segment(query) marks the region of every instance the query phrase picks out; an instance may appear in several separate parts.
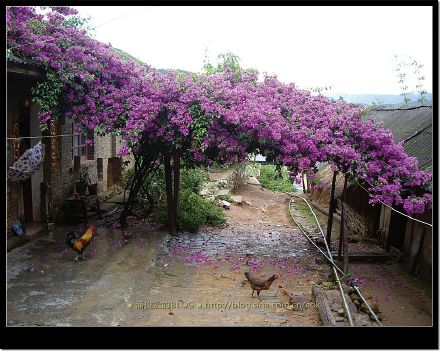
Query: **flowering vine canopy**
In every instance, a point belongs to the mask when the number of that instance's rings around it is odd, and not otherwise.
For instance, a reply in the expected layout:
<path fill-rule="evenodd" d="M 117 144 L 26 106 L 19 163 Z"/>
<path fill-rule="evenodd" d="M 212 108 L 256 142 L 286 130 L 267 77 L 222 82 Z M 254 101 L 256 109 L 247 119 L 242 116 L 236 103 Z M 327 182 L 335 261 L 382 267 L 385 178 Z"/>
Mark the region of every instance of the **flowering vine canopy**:
<path fill-rule="evenodd" d="M 390 131 L 363 117 L 363 108 L 342 101 L 332 102 L 321 95 L 315 96 L 290 84 L 280 82 L 276 76 L 266 75 L 260 80 L 256 70 L 242 69 L 233 55 L 226 55 L 217 67 L 207 65 L 202 73 L 188 74 L 176 71 L 163 72 L 146 65 L 127 59 L 109 45 L 93 39 L 84 28 L 85 20 L 79 17 L 75 9 L 67 7 L 47 7 L 40 11 L 33 7 L 8 7 L 7 12 L 7 35 L 8 55 L 29 59 L 43 66 L 47 72 L 46 80 L 33 87 L 34 101 L 40 105 L 40 119 L 43 126 L 62 115 L 75 120 L 82 132 L 94 131 L 100 135 L 111 133 L 121 136 L 124 143 L 119 151 L 120 155 L 139 152 L 139 141 L 146 141 L 151 145 L 161 145 L 180 150 L 186 155 L 186 162 L 196 164 L 217 162 L 230 163 L 246 160 L 248 153 L 259 152 L 275 163 L 287 165 L 294 177 L 300 172 L 308 172 L 310 177 L 314 177 L 316 162 L 329 162 L 332 168 L 367 184 L 371 203 L 383 202 L 402 206 L 408 214 L 421 213 L 431 206 L 432 198 L 428 190 L 432 175 L 419 170 L 417 159 L 406 154 L 402 143 L 396 144 Z"/>

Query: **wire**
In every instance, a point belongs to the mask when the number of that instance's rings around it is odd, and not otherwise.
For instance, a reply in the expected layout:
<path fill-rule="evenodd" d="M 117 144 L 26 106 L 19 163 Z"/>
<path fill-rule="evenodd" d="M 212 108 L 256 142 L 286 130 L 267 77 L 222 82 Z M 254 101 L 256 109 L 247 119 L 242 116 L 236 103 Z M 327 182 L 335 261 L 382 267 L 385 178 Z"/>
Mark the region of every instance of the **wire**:
<path fill-rule="evenodd" d="M 339 277 L 338 273 L 335 268 L 335 264 L 332 264 L 332 267 L 334 275 L 340 289 L 340 291 L 345 311 L 346 311 L 350 326 L 354 325 L 350 309 L 349 308 L 348 304 L 345 297 L 345 293 L 343 289 L 341 281 Z M 322 229 L 318 220 L 314 212 L 306 200 L 299 196 L 297 196 L 301 198 L 306 202 L 315 218 L 316 222 L 321 233 L 323 237 L 324 237 Z M 328 259 L 333 263 L 334 263 L 329 246 L 328 245 L 326 240 L 324 240 L 325 245 L 329 256 Z M 291 200 L 289 204 L 289 211 L 291 215 L 293 219 L 293 217 L 291 213 L 290 206 L 290 205 L 293 201 Z M 345 273 L 343 273 L 344 277 Z M 300 227 L 299 224 L 298 227 Z"/>
<path fill-rule="evenodd" d="M 334 262 L 333 258 L 332 258 L 330 249 L 329 249 L 327 241 L 316 215 L 310 205 L 306 199 L 298 195 L 291 193 L 286 193 L 290 196 L 295 196 L 302 199 L 307 204 L 315 219 L 317 223 L 327 249 L 329 253 L 330 257 L 327 256 L 313 241 L 305 232 L 297 222 L 294 218 L 292 214 L 291 209 L 292 199 L 289 203 L 289 212 L 293 220 L 298 226 L 300 230 L 307 238 L 323 255 L 331 264 L 334 271 L 336 273 L 335 276 L 339 285 L 341 288 L 342 294 L 344 294 L 343 290 L 340 284 L 340 281 L 336 272 L 338 271 L 343 274 L 343 278 L 348 276 L 349 274 L 344 273 Z M 373 317 L 378 324 L 378 325 L 382 326 L 378 318 L 365 299 L 361 293 L 359 287 L 352 283 L 351 285 L 356 291 L 361 299 L 365 304 Z M 345 297 L 346 296 L 342 295 L 344 303 L 345 301 Z M 346 306 L 346 307 L 348 311 L 348 306 Z"/>
<path fill-rule="evenodd" d="M 64 134 L 58 135 L 40 136 L 36 136 L 18 137 L 8 137 L 5 139 L 16 141 L 14 140 L 29 139 L 35 139 L 48 138 L 61 137 L 72 136 L 76 136 L 81 135 L 78 133 L 76 134 Z"/>
<path fill-rule="evenodd" d="M 114 21 L 130 15 L 138 13 L 138 14 L 142 13 L 151 8 L 153 8 L 156 6 L 147 6 L 146 8 L 141 11 L 136 10 L 136 11 L 131 12 L 127 14 L 122 15 L 111 19 L 107 21 L 102 23 L 99 25 L 95 27 L 95 29 L 100 27 L 106 24 L 110 23 Z"/>
<path fill-rule="evenodd" d="M 109 20 L 100 24 L 93 28 L 94 29 L 95 29 L 107 24 L 119 19 L 136 13 L 140 13 L 144 12 L 149 9 L 154 7 L 156 6 L 148 6 L 143 10 L 139 12 L 140 11 L 134 11 L 127 14 L 116 17 Z M 49 38 L 49 39 L 38 41 L 29 42 L 29 43 L 20 44 L 7 48 L 10 50 L 20 47 L 38 43 L 44 43 L 53 40 L 53 38 Z"/>
<path fill-rule="evenodd" d="M 432 224 L 425 222 L 410 216 L 402 212 L 395 209 L 391 206 L 387 204 L 380 200 L 377 200 L 385 206 L 388 207 L 392 210 L 410 219 L 432 227 Z M 356 180 L 356 183 L 369 194 L 371 195 L 371 193 Z M 370 185 L 372 184 L 370 183 L 369 183 Z"/>

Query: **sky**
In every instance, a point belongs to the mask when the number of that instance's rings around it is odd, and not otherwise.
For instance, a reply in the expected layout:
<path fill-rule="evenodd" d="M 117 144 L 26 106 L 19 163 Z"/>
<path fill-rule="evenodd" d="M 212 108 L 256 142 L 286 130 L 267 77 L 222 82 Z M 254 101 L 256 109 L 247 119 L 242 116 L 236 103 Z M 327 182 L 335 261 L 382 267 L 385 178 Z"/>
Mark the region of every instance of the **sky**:
<path fill-rule="evenodd" d="M 281 81 L 295 83 L 298 87 L 306 89 L 331 86 L 331 92 L 350 94 L 401 94 L 398 82 L 394 55 L 411 57 L 424 65 L 422 72 L 425 77 L 424 89 L 432 93 L 432 7 L 379 6 L 359 7 L 313 6 L 289 7 L 213 7 L 145 6 L 111 7 L 76 6 L 81 16 L 91 16 L 91 23 L 95 28 L 94 38 L 123 50 L 155 68 L 180 69 L 195 72 L 202 70 L 205 54 L 211 63 L 215 63 L 218 54 L 229 51 L 239 56 L 243 67 L 255 68 L 259 71 L 277 75 Z M 411 69 L 407 76 L 408 91 L 415 90 L 415 76 Z"/>

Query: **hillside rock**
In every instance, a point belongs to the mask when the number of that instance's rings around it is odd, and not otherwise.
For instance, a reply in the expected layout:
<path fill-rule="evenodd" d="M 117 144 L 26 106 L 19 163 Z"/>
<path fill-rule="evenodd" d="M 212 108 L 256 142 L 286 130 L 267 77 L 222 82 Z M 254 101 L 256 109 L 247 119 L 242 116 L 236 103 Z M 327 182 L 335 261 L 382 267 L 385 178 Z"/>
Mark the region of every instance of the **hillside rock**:
<path fill-rule="evenodd" d="M 253 176 L 250 176 L 247 181 L 248 184 L 255 185 L 261 185 L 261 184 L 257 178 Z"/>
<path fill-rule="evenodd" d="M 219 206 L 224 208 L 226 209 L 230 209 L 231 203 L 228 203 L 230 202 L 224 200 L 220 200 L 218 203 Z"/>
<path fill-rule="evenodd" d="M 232 197 L 231 195 L 231 199 L 233 203 L 240 205 L 247 202 L 245 200 L 242 196 L 237 195 L 233 195 Z"/>

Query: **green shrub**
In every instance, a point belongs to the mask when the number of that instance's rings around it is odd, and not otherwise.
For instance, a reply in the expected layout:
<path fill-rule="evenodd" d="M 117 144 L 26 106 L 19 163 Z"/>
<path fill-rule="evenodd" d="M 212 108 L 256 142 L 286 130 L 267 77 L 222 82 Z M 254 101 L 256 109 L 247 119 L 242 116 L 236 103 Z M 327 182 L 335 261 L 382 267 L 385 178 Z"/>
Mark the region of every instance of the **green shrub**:
<path fill-rule="evenodd" d="M 159 169 L 145 180 L 143 187 L 139 192 L 139 205 L 146 214 L 150 208 L 150 205 L 147 199 L 146 191 L 154 200 L 156 207 L 166 206 L 166 196 L 165 177 L 163 169 Z M 180 185 L 181 190 L 188 189 L 198 194 L 207 180 L 207 174 L 200 168 L 190 169 L 183 169 L 181 170 Z M 134 173 L 133 169 L 127 169 L 124 173 L 123 177 L 125 185 L 129 183 Z"/>
<path fill-rule="evenodd" d="M 195 232 L 200 229 L 203 225 L 208 225 L 217 226 L 226 223 L 225 217 L 223 212 L 220 208 L 216 206 L 214 202 L 205 199 L 192 191 L 188 189 L 183 189 L 180 194 L 180 197 L 178 213 L 178 222 L 179 230 L 186 230 L 191 232 Z M 168 215 L 166 207 L 161 207 L 155 214 L 155 219 L 166 226 L 168 223 Z"/>
<path fill-rule="evenodd" d="M 207 174 L 202 170 L 198 168 L 192 169 L 183 169 L 181 172 L 181 181 L 180 185 L 181 189 L 189 189 L 195 193 L 198 194 L 201 190 L 204 184 L 208 179 Z"/>
<path fill-rule="evenodd" d="M 225 223 L 225 217 L 223 211 L 211 201 L 205 199 L 198 195 L 204 184 L 207 180 L 207 175 L 202 169 L 196 168 L 194 169 L 182 169 L 180 180 L 180 196 L 178 214 L 178 225 L 180 230 L 185 230 L 193 232 L 198 230 L 202 225 L 211 225 L 215 226 Z M 144 184 L 144 188 L 154 199 L 156 208 L 153 213 L 154 220 L 165 225 L 168 225 L 168 216 L 166 204 L 166 196 L 164 171 L 160 168 L 154 175 L 147 178 Z M 149 204 L 146 200 L 145 191 L 141 190 L 139 195 L 140 205 L 146 213 L 149 208 Z M 124 175 L 124 180 L 128 183 L 133 175 L 133 170 L 127 170 Z"/>
<path fill-rule="evenodd" d="M 251 162 L 246 164 L 246 175 L 250 177 L 251 176 L 255 177 L 259 177 L 261 168 L 261 164 Z"/>
<path fill-rule="evenodd" d="M 267 189 L 272 191 L 285 192 L 291 192 L 295 191 L 295 189 L 292 184 L 293 183 L 289 179 L 287 171 L 283 166 L 281 169 L 281 175 L 275 165 L 264 165 L 261 167 L 259 180 L 262 186 Z"/>

